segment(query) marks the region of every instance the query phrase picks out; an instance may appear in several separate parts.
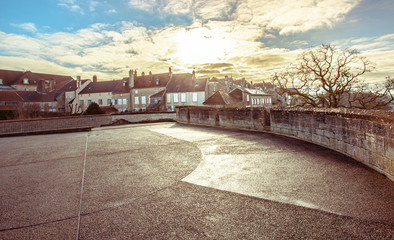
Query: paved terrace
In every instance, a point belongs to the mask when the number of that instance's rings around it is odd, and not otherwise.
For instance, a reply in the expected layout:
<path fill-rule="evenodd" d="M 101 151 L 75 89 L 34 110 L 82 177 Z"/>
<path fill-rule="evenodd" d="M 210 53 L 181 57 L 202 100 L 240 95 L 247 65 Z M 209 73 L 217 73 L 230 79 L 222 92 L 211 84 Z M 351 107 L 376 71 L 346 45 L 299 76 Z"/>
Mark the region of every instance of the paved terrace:
<path fill-rule="evenodd" d="M 297 140 L 265 133 L 224 130 L 211 128 L 187 126 L 173 123 L 160 123 L 98 128 L 90 132 L 0 138 L 0 239 L 280 239 L 297 238 L 322 239 L 394 239 L 394 183 L 383 176 L 345 156 L 324 148 Z"/>

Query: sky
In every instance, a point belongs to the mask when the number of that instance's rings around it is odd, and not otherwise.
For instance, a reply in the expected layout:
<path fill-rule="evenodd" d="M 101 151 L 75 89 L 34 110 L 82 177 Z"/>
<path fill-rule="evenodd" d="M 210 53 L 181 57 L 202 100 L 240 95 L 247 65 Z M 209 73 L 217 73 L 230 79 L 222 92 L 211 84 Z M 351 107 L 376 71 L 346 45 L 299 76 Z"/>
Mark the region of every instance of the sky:
<path fill-rule="evenodd" d="M 355 48 L 375 64 L 375 70 L 362 76 L 367 82 L 380 83 L 384 81 L 386 76 L 394 76 L 394 0 L 110 0 L 106 1 L 84 0 L 0 0 L 0 69 L 18 70 L 67 75 L 74 77 L 80 75 L 84 79 L 97 75 L 99 80 L 120 79 L 127 76 L 130 69 L 136 69 L 139 75 L 143 72 L 162 73 L 167 71 L 170 66 L 173 72 L 192 72 L 194 68 L 199 77 L 223 77 L 227 75 L 255 82 L 269 82 L 271 76 L 295 61 L 298 55 L 307 49 L 329 43 L 340 49 Z"/>

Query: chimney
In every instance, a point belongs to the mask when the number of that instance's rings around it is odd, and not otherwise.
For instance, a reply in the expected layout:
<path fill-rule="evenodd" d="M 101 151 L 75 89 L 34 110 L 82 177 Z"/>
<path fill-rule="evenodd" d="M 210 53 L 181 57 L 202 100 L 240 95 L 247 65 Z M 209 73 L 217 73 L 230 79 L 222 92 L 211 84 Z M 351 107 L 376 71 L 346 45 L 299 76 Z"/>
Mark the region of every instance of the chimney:
<path fill-rule="evenodd" d="M 228 79 L 228 75 L 225 75 L 225 80 L 227 83 Z"/>
<path fill-rule="evenodd" d="M 149 73 L 150 79 L 151 82 L 153 78 L 151 70 Z"/>
<path fill-rule="evenodd" d="M 135 81 L 135 77 L 134 72 L 133 70 L 129 70 L 129 87 L 132 88 L 134 87 Z"/>
<path fill-rule="evenodd" d="M 97 76 L 95 74 L 93 77 L 93 82 L 95 82 L 96 84 L 97 80 Z"/>
<path fill-rule="evenodd" d="M 144 78 L 145 74 L 144 71 L 143 73 L 142 71 L 141 76 L 143 76 Z"/>
<path fill-rule="evenodd" d="M 80 88 L 81 86 L 81 76 L 77 76 L 76 78 L 77 82 L 77 88 Z"/>
<path fill-rule="evenodd" d="M 170 81 L 172 79 L 172 75 L 173 76 L 171 67 L 169 67 L 169 73 Z"/>
<path fill-rule="evenodd" d="M 193 79 L 197 78 L 195 76 L 195 70 L 193 68 L 192 75 L 192 79 Z"/>

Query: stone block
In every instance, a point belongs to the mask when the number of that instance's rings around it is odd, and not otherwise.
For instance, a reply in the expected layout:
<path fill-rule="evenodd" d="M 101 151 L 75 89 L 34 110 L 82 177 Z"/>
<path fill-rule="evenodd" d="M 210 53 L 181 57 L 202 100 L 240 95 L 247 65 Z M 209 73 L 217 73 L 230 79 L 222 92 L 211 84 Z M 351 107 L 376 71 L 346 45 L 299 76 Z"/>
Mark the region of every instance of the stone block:
<path fill-rule="evenodd" d="M 322 144 L 321 135 L 313 134 L 312 135 L 312 142 L 319 144 Z"/>
<path fill-rule="evenodd" d="M 372 133 L 378 136 L 386 136 L 387 132 L 386 125 L 376 122 L 374 122 L 372 126 Z"/>
<path fill-rule="evenodd" d="M 388 173 L 388 174 L 392 173 L 393 169 L 392 171 L 392 160 L 385 157 L 384 158 L 384 172 Z"/>

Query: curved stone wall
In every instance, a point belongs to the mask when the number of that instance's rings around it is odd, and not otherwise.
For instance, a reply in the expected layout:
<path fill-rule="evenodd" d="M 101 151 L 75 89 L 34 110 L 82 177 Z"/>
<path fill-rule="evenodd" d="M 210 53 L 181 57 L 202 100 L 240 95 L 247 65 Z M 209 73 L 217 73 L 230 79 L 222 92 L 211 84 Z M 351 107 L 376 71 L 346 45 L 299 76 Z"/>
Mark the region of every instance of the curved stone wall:
<path fill-rule="evenodd" d="M 345 154 L 382 173 L 394 181 L 394 112 L 338 109 L 269 109 L 237 109 L 201 107 L 177 107 L 177 122 L 191 124 L 241 129 L 248 129 L 260 131 L 266 131 L 299 139 L 323 146 Z"/>
<path fill-rule="evenodd" d="M 299 109 L 279 110 L 271 109 L 271 130 L 272 132 L 293 137 L 327 147 L 349 156 L 382 173 L 394 181 L 394 112 L 338 109 L 328 110 L 321 109 L 305 110 Z"/>

